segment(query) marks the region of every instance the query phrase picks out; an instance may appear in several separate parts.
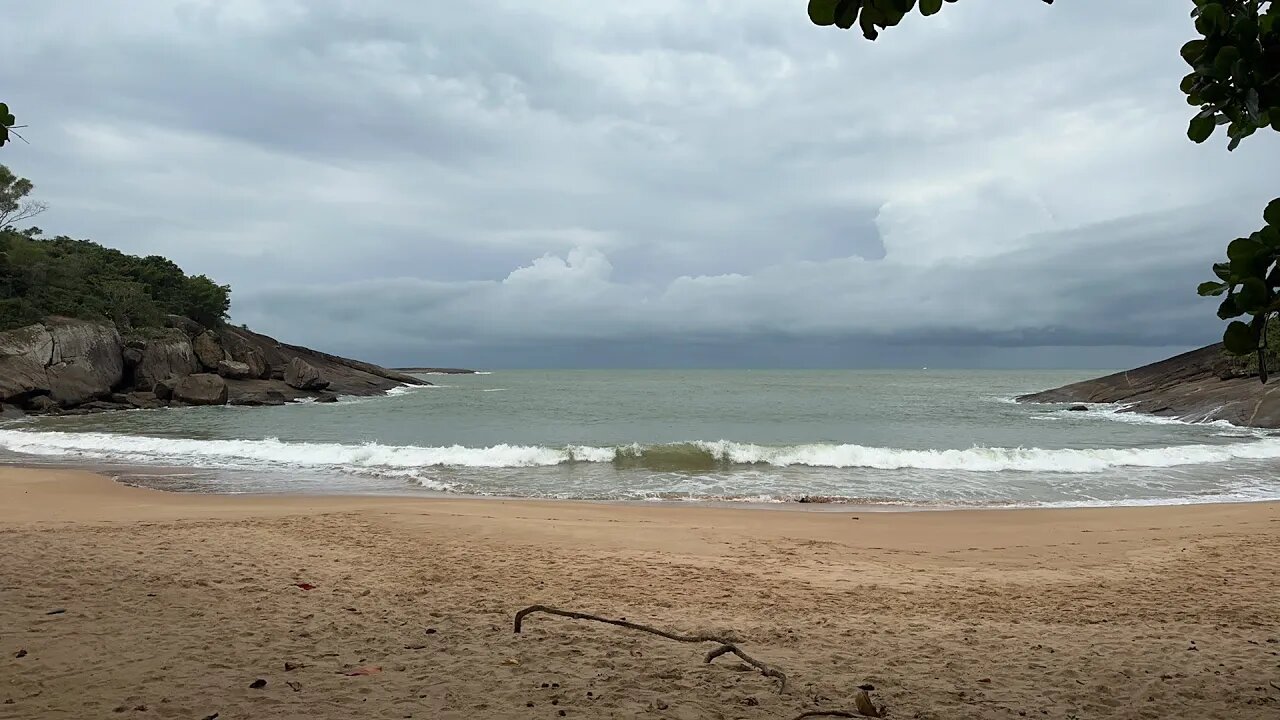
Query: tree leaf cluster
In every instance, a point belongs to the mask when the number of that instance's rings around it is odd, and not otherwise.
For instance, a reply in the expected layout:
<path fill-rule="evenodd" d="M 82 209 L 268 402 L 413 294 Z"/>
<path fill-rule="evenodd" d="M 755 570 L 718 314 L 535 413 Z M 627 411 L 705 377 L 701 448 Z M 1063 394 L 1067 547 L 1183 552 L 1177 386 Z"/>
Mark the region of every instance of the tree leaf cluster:
<path fill-rule="evenodd" d="M 1266 326 L 1269 318 L 1280 309 L 1280 197 L 1269 203 L 1263 213 L 1264 226 L 1247 237 L 1236 238 L 1227 246 L 1227 261 L 1214 264 L 1213 271 L 1217 279 L 1199 284 L 1198 293 L 1203 296 L 1223 297 L 1218 310 L 1219 319 L 1231 320 L 1224 334 L 1223 343 L 1228 352 L 1239 355 L 1258 353 L 1260 375 L 1265 380 L 1267 368 L 1263 358 L 1267 343 Z M 1248 321 L 1231 319 L 1249 315 Z"/>
<path fill-rule="evenodd" d="M 1269 128 L 1280 131 L 1280 4 L 1269 0 L 1195 0 L 1195 6 L 1191 13 L 1201 37 L 1187 42 L 1181 49 L 1181 56 L 1193 70 L 1182 79 L 1181 90 L 1186 94 L 1188 103 L 1200 109 L 1190 121 L 1187 134 L 1193 142 L 1202 143 L 1209 139 L 1219 126 L 1226 126 L 1229 150 L 1235 150 L 1242 140 L 1260 129 Z"/>
<path fill-rule="evenodd" d="M 945 3 L 954 3 L 958 0 L 880 0 L 809 0 L 808 11 L 811 21 L 820 26 L 835 26 L 842 29 L 850 29 L 856 24 L 867 39 L 875 40 L 883 29 L 896 26 L 909 14 L 918 8 L 923 17 L 938 13 Z M 1054 0 L 1042 0 L 1050 5 Z"/>

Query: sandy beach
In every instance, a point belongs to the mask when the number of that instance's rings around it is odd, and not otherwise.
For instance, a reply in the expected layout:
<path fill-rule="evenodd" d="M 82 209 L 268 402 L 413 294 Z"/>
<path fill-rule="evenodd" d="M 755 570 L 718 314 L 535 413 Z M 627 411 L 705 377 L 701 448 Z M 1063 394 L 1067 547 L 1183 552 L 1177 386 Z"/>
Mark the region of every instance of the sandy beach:
<path fill-rule="evenodd" d="M 831 512 L 407 498 L 183 495 L 126 487 L 88 472 L 0 469 L 0 718 L 110 717 L 207 718 L 790 718 L 809 710 L 852 710 L 859 684 L 894 718 L 1280 718 L 1280 503 L 1117 509 L 900 513 Z M 690 645 L 596 623 L 533 614 L 520 635 L 511 632 L 514 612 L 535 603 L 628 619 L 679 632 L 732 630 L 749 654 L 786 671 L 788 689 L 730 656 L 702 663 L 714 644 Z"/>

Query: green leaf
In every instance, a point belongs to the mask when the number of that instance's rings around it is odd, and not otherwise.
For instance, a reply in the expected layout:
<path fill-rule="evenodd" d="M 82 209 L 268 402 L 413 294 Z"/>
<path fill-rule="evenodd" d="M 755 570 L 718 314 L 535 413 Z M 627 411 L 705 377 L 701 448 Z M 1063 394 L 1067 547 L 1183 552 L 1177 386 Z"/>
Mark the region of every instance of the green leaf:
<path fill-rule="evenodd" d="M 1230 265 L 1227 263 L 1215 263 L 1213 266 L 1213 272 L 1220 280 L 1227 281 L 1231 280 L 1230 269 Z"/>
<path fill-rule="evenodd" d="M 1258 337 L 1254 330 L 1249 325 L 1239 321 L 1233 321 L 1227 327 L 1223 336 L 1223 344 L 1230 353 L 1241 355 L 1251 353 L 1257 349 Z"/>
<path fill-rule="evenodd" d="M 859 24 L 864 36 L 869 40 L 874 41 L 878 36 L 878 32 L 875 27 L 873 18 L 871 14 L 864 12 L 859 19 Z"/>
<path fill-rule="evenodd" d="M 940 11 L 943 4 L 943 0 L 920 0 L 920 7 L 921 13 L 925 16 L 930 16 Z"/>
<path fill-rule="evenodd" d="M 1269 293 L 1265 283 L 1261 278 L 1254 277 L 1245 280 L 1235 298 L 1235 306 L 1247 313 L 1256 313 L 1262 311 L 1269 301 Z"/>
<path fill-rule="evenodd" d="M 1205 40 L 1201 39 L 1197 39 L 1188 42 L 1181 47 L 1180 52 L 1183 59 L 1190 65 L 1194 67 L 1204 51 L 1207 44 Z M 922 8 L 924 7 L 922 1 Z"/>
<path fill-rule="evenodd" d="M 808 9 L 809 17 L 814 24 L 821 26 L 829 26 L 835 24 L 835 15 L 837 0 L 809 0 Z"/>
<path fill-rule="evenodd" d="M 1198 295 L 1203 296 L 1216 296 L 1220 295 L 1228 289 L 1228 284 L 1221 282 L 1213 282 L 1211 281 L 1202 283 L 1198 286 L 1197 291 Z"/>
<path fill-rule="evenodd" d="M 1253 260 L 1263 249 L 1260 243 L 1248 238 L 1237 238 L 1230 243 L 1227 248 L 1227 254 L 1233 265 L 1237 263 L 1247 263 Z"/>
<path fill-rule="evenodd" d="M 1190 121 L 1187 133 L 1189 139 L 1196 143 L 1203 143 L 1212 135 L 1216 125 L 1216 121 L 1212 115 L 1208 116 L 1198 115 Z"/>
<path fill-rule="evenodd" d="M 1275 198 L 1266 207 L 1263 214 L 1264 221 L 1269 225 L 1280 227 L 1280 198 Z"/>
<path fill-rule="evenodd" d="M 1243 314 L 1243 311 L 1239 310 L 1236 305 L 1235 298 L 1232 294 L 1224 298 L 1217 311 L 1217 316 L 1221 319 L 1226 320 Z"/>
<path fill-rule="evenodd" d="M 859 11 L 862 7 L 862 0 L 838 0 L 835 13 L 835 22 L 836 26 L 842 29 L 850 29 L 856 22 Z"/>
<path fill-rule="evenodd" d="M 1231 75 L 1233 66 L 1240 57 L 1240 50 L 1234 46 L 1229 45 L 1220 49 L 1213 62 L 1213 68 L 1216 75 L 1224 78 Z"/>
<path fill-rule="evenodd" d="M 1280 249 L 1280 225 L 1271 225 L 1269 224 L 1257 233 L 1259 241 L 1267 248 L 1272 250 L 1276 250 Z"/>

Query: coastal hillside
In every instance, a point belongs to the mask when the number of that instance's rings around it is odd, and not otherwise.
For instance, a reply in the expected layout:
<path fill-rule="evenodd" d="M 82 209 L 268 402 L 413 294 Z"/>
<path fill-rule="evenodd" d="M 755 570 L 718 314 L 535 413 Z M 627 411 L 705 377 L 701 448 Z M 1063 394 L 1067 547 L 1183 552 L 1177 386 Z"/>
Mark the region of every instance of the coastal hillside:
<path fill-rule="evenodd" d="M 1280 383 L 1261 384 L 1255 374 L 1241 368 L 1237 361 L 1225 355 L 1221 344 L 1214 344 L 1131 370 L 1019 397 L 1020 402 L 1049 403 L 1131 403 L 1131 411 L 1194 421 L 1224 420 L 1237 425 L 1264 428 L 1280 428 Z"/>
<path fill-rule="evenodd" d="M 63 237 L 45 238 L 35 226 L 21 232 L 6 224 L 0 231 L 0 414 L 37 413 L 85 413 L 116 409 L 193 405 L 276 405 L 308 398 L 322 402 L 336 400 L 339 395 L 374 395 L 398 386 L 430 384 L 407 374 L 283 342 L 226 322 L 231 289 L 202 275 L 188 275 L 169 259 L 158 256 L 137 257 L 88 241 Z M 7 177 L 12 207 L 31 189 L 0 164 L 0 181 Z"/>

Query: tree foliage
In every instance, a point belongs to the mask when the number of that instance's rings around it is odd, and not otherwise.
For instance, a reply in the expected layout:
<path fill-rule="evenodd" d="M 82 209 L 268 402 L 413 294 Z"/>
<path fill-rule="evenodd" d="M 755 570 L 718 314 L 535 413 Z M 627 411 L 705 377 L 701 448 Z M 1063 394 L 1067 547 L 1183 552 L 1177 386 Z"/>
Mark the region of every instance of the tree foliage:
<path fill-rule="evenodd" d="M 45 211 L 48 207 L 45 203 L 27 198 L 34 186 L 29 179 L 16 177 L 6 166 L 0 165 L 0 229 L 6 228 L 14 224 L 31 218 Z"/>
<path fill-rule="evenodd" d="M 835 26 L 846 30 L 857 24 L 867 39 L 874 40 L 879 36 L 880 30 L 897 25 L 916 8 L 917 0 L 809 0 L 808 10 L 811 21 L 820 26 Z M 944 0 L 919 0 L 919 9 L 922 15 L 929 16 L 939 12 L 944 4 Z M 1054 0 L 1042 0 L 1049 5 Z M 947 4 L 958 0 L 945 0 Z"/>
<path fill-rule="evenodd" d="M 137 257 L 87 241 L 61 236 L 45 240 L 37 227 L 20 232 L 9 226 L 0 229 L 0 331 L 33 323 L 51 315 L 110 321 L 123 329 L 161 326 L 166 314 L 183 315 L 209 326 L 224 321 L 229 307 L 230 287 L 218 284 L 203 275 L 188 276 L 173 262 L 160 256 Z M 31 183 L 19 177 L 4 186 L 26 188 L 18 198 L 19 202 L 30 191 Z M 0 164 L 0 178 L 13 177 L 9 169 Z"/>
<path fill-rule="evenodd" d="M 1229 151 L 1237 149 L 1243 139 L 1267 128 L 1280 132 L 1280 0 L 1193 0 L 1192 18 L 1199 37 L 1183 45 L 1179 54 L 1192 68 L 1179 87 L 1198 111 L 1190 121 L 1187 136 L 1194 142 L 1203 143 L 1213 135 L 1217 127 L 1225 125 Z M 1254 356 L 1261 381 L 1267 381 L 1267 323 L 1280 309 L 1280 197 L 1269 204 L 1263 213 L 1265 226 L 1246 238 L 1237 238 L 1227 246 L 1227 261 L 1212 266 L 1217 280 L 1200 284 L 1198 294 L 1224 297 L 1217 314 L 1225 320 L 1249 315 L 1248 321 L 1232 320 L 1224 331 L 1223 344 L 1229 353 Z M 866 38 L 875 40 L 882 29 L 898 25 L 917 5 L 917 0 L 808 0 L 809 18 L 817 25 L 848 29 L 857 24 Z M 926 17 L 940 11 L 945 0 L 918 0 L 919 12 Z"/>

